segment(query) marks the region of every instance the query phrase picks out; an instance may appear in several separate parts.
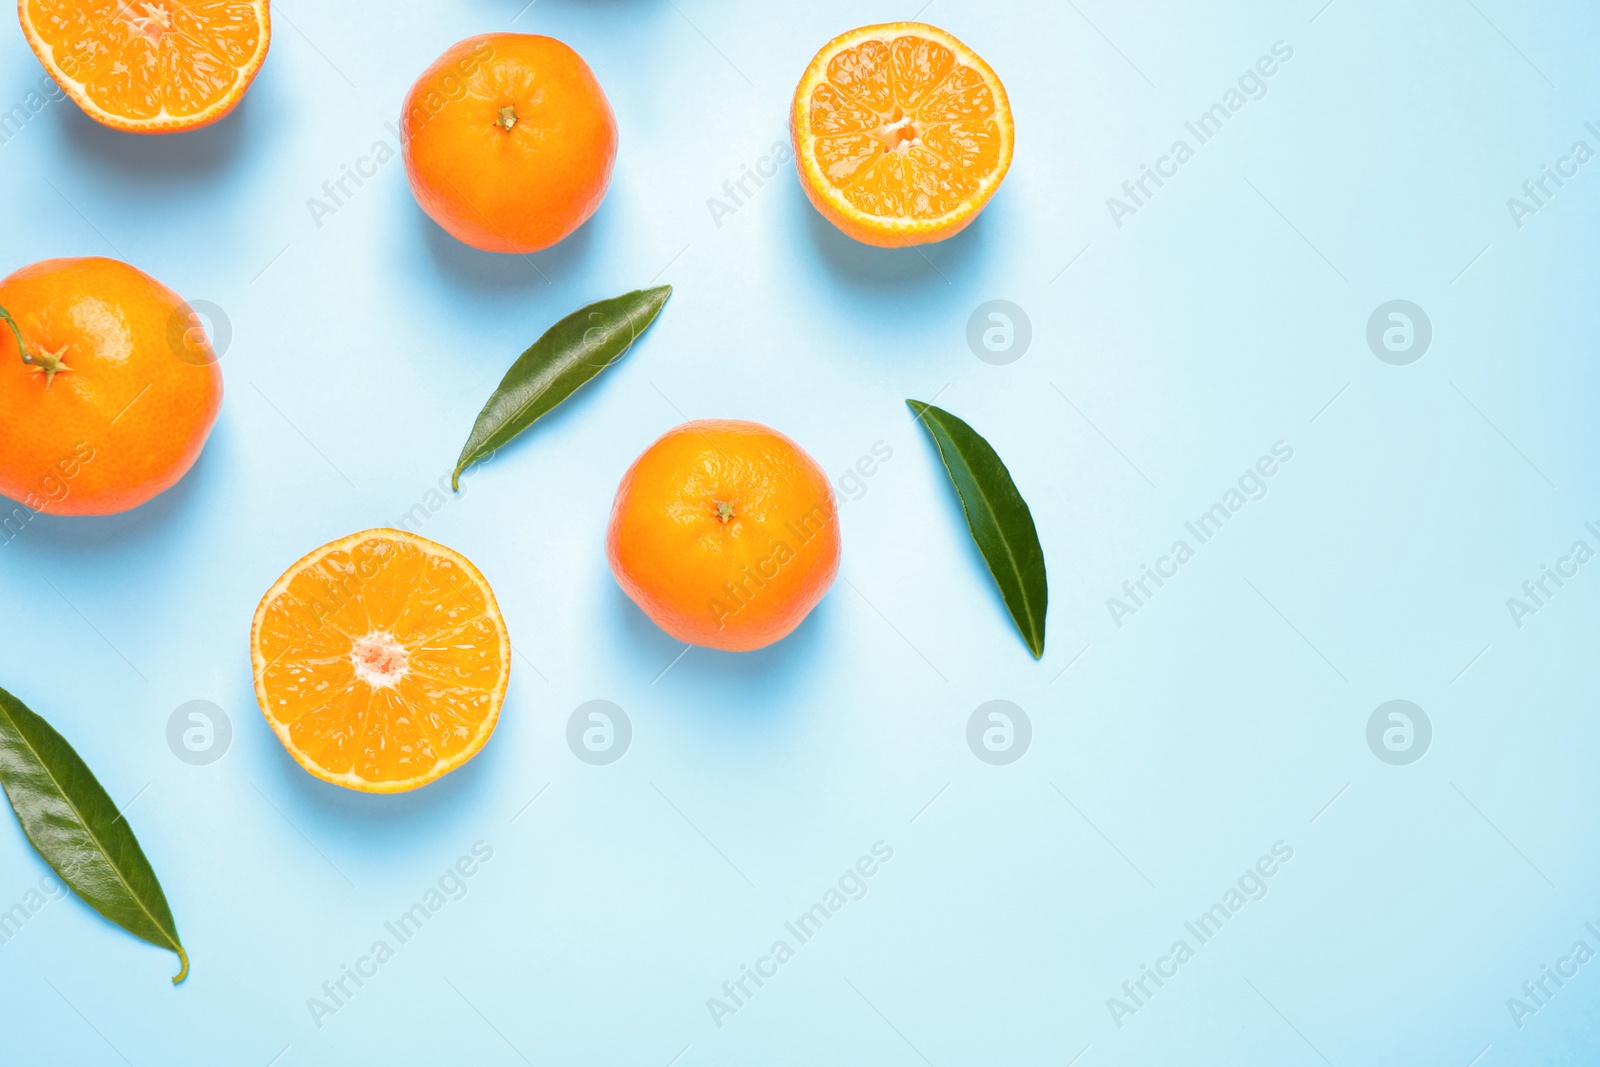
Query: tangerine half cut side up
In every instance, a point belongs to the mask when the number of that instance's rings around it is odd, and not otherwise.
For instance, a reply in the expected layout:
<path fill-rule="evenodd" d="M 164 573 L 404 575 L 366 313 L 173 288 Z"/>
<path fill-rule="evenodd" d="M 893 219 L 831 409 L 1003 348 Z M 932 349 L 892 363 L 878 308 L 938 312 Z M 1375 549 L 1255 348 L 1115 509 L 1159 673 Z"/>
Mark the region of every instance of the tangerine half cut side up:
<path fill-rule="evenodd" d="M 454 550 L 399 529 L 373 529 L 349 535 L 316 549 L 291 566 L 265 594 L 253 619 L 251 647 L 256 695 L 266 720 L 292 757 L 315 777 L 359 792 L 392 793 L 420 788 L 464 764 L 481 750 L 496 726 L 508 686 L 511 646 L 494 594 L 480 570 Z"/>
<path fill-rule="evenodd" d="M 59 86 L 95 121 L 112 128 L 135 133 L 175 132 L 203 127 L 225 116 L 239 103 L 265 59 L 270 40 L 269 0 L 18 0 L 20 25 L 36 56 Z"/>
<path fill-rule="evenodd" d="M 951 34 L 925 23 L 903 22 L 863 27 L 838 36 L 819 51 L 802 77 L 792 103 L 791 130 L 802 187 L 816 208 L 844 233 L 867 244 L 895 247 L 939 241 L 954 235 L 974 220 L 1004 179 L 1013 156 L 1014 129 L 1009 102 L 1001 80 L 983 59 Z"/>

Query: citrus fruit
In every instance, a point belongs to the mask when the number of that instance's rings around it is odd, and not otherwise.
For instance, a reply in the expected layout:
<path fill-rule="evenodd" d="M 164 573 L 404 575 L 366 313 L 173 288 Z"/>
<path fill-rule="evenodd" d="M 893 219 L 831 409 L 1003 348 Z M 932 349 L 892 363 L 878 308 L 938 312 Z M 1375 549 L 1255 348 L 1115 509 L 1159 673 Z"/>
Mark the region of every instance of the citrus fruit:
<path fill-rule="evenodd" d="M 828 479 L 816 462 L 787 436 L 758 423 L 734 420 L 698 420 L 674 428 L 649 447 L 627 471 L 616 494 L 607 537 L 608 558 L 615 578 L 628 596 L 662 629 L 683 642 L 731 651 L 748 651 L 772 644 L 793 631 L 830 588 L 839 567 L 840 543 L 835 501 Z"/>
<path fill-rule="evenodd" d="M 467 762 L 482 748 L 495 728 L 508 685 L 511 645 L 490 584 L 471 562 L 450 548 L 398 529 L 373 529 L 352 534 L 316 549 L 292 565 L 264 595 L 253 618 L 251 648 L 256 697 L 267 721 L 292 757 L 314 777 L 361 792 L 394 793 L 424 786 Z"/>
<path fill-rule="evenodd" d="M 496 33 L 467 38 L 450 48 L 423 73 L 406 97 L 402 119 L 402 144 L 408 179 L 419 205 L 442 228 L 470 246 L 494 252 L 528 253 L 551 246 L 577 229 L 599 206 L 608 188 L 617 146 L 617 127 L 610 105 L 588 65 L 569 46 L 548 36 Z"/>
<path fill-rule="evenodd" d="M 838 36 L 819 51 L 799 82 L 793 101 L 790 125 L 802 187 L 816 208 L 839 229 L 860 242 L 893 248 L 942 240 L 960 231 L 977 216 L 1007 173 L 1013 154 L 1014 128 L 1005 89 L 990 66 L 951 34 L 924 23 L 902 22 L 863 27 Z"/>
<path fill-rule="evenodd" d="M 227 115 L 243 97 L 265 59 L 270 39 L 269 0 L 19 0 L 20 24 L 34 52 L 54 80 L 93 120 L 115 129 L 140 133 L 175 132 L 203 127 Z"/>
<path fill-rule="evenodd" d="M 0 493 L 37 511 L 77 515 L 109 514 L 134 508 L 174 485 L 194 464 L 218 415 L 224 386 L 212 347 L 193 312 L 178 294 L 130 265 L 106 258 L 51 259 L 22 268 L 0 282 L 0 319 L 10 317 L 16 328 L 0 321 Z"/>

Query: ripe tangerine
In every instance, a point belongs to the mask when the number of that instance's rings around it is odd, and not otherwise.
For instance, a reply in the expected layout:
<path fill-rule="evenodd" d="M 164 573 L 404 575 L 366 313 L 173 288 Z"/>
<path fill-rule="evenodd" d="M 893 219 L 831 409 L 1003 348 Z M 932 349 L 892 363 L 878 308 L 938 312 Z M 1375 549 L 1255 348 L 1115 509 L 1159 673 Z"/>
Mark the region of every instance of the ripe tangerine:
<path fill-rule="evenodd" d="M 49 259 L 23 268 L 0 282 L 0 318 L 8 313 L 16 329 L 0 328 L 0 493 L 37 511 L 79 515 L 111 514 L 134 508 L 174 485 L 196 461 L 219 412 L 224 387 L 214 351 L 191 308 L 173 291 L 131 265 L 106 258 Z"/>
<path fill-rule="evenodd" d="M 421 75 L 405 99 L 401 139 L 408 178 L 417 202 L 434 221 L 462 242 L 487 251 L 524 254 L 547 248 L 572 233 L 597 210 L 609 186 L 618 140 L 615 117 L 601 87 L 585 61 L 566 44 L 546 36 L 497 32 L 468 38 L 451 47 Z"/>
<path fill-rule="evenodd" d="M 785 435 L 758 423 L 738 420 L 699 420 L 676 427 L 656 441 L 630 466 L 617 491 L 606 538 L 611 571 L 627 595 L 661 628 L 683 642 L 731 651 L 749 651 L 774 643 L 793 631 L 829 590 L 840 564 L 840 539 L 835 500 L 826 474 L 803 449 Z"/>

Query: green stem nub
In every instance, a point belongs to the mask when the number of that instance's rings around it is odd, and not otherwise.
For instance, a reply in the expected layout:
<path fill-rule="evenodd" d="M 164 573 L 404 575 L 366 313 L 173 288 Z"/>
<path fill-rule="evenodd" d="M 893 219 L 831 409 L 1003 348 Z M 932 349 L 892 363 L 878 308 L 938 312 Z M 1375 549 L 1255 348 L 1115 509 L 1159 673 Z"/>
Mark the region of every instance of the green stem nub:
<path fill-rule="evenodd" d="M 46 352 L 23 356 L 23 362 L 41 368 L 44 372 L 46 389 L 50 389 L 54 376 L 59 372 L 71 370 L 62 360 L 62 353 L 66 351 L 65 346 L 54 353 Z"/>
<path fill-rule="evenodd" d="M 30 353 L 14 318 L 7 310 L 0 306 L 0 318 L 6 322 L 16 340 L 23 364 L 41 368 L 45 375 L 45 386 L 48 390 L 58 372 L 71 370 L 62 360 L 62 355 L 66 350 L 65 346 L 53 353 L 49 352 Z"/>
<path fill-rule="evenodd" d="M 503 127 L 507 131 L 511 131 L 517 122 L 518 118 L 514 106 L 508 105 L 499 109 L 496 125 Z"/>

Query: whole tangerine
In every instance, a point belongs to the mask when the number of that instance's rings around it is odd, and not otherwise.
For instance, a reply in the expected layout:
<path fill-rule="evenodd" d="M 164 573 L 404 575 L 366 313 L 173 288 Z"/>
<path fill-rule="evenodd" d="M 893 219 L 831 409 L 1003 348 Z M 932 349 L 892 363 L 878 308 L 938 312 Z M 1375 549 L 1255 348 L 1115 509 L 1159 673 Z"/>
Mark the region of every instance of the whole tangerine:
<path fill-rule="evenodd" d="M 601 87 L 585 61 L 564 42 L 542 35 L 495 33 L 468 38 L 451 47 L 422 74 L 406 97 L 402 119 L 402 144 L 407 175 L 418 204 L 437 224 L 464 243 L 488 251 L 525 254 L 549 247 L 573 232 L 595 212 L 608 190 L 618 141 L 615 116 Z"/>
<path fill-rule="evenodd" d="M 731 651 L 749 651 L 767 646 L 790 634 L 825 595 L 838 572 L 840 537 L 834 494 L 822 468 L 788 436 L 759 423 L 736 420 L 697 420 L 672 429 L 643 452 L 623 477 L 615 498 L 607 536 L 607 552 L 613 575 L 627 595 L 664 631 L 686 643 Z"/>
<path fill-rule="evenodd" d="M 22 268 L 0 282 L 0 321 L 0 358 L 0 493 L 36 511 L 73 515 L 111 514 L 137 507 L 177 483 L 196 461 L 220 410 L 223 388 L 214 350 L 191 307 L 176 293 L 133 266 L 110 258 L 50 259 Z"/>

